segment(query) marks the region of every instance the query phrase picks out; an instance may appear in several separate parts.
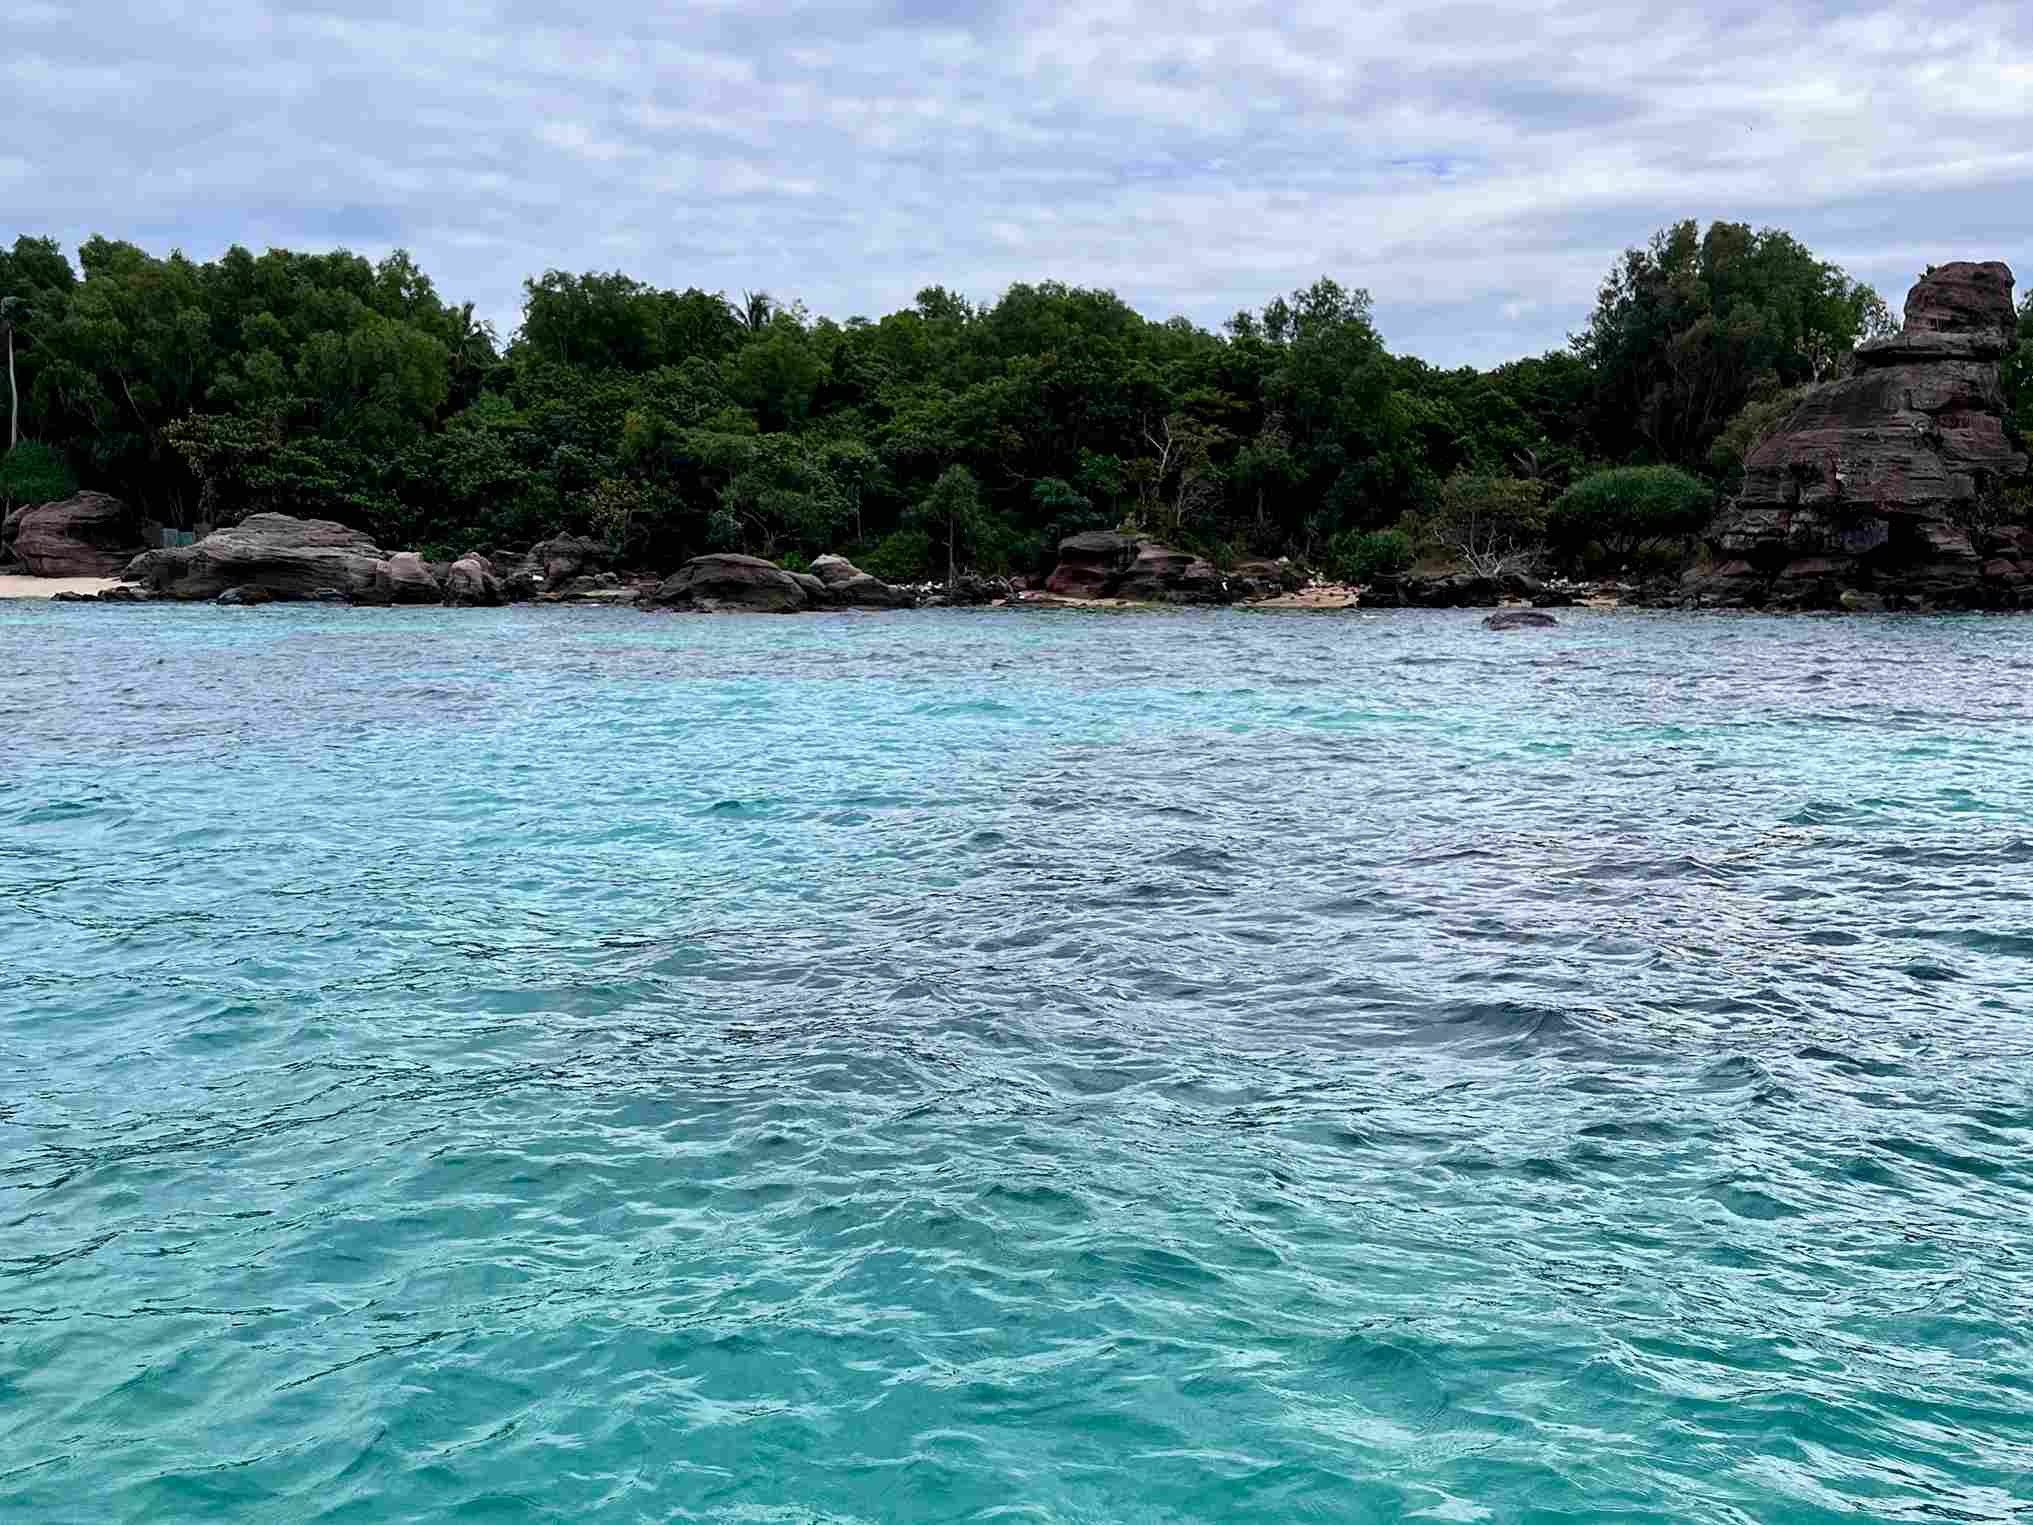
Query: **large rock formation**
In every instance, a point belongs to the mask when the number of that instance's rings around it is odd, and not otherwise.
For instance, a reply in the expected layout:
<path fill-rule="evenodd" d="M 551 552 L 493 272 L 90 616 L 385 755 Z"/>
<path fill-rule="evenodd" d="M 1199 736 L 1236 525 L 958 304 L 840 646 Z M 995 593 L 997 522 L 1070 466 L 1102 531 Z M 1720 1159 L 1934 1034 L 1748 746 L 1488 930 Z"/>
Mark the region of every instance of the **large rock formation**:
<path fill-rule="evenodd" d="M 1066 598 L 1096 598 L 1108 596 L 1136 559 L 1138 542 L 1132 537 L 1109 531 L 1092 531 L 1071 536 L 1060 542 L 1058 563 L 1045 582 L 1045 592 Z"/>
<path fill-rule="evenodd" d="M 1156 543 L 1144 542 L 1137 546 L 1137 555 L 1114 589 L 1114 596 L 1139 601 L 1211 604 L 1228 604 L 1234 597 L 1221 573 L 1210 562 Z"/>
<path fill-rule="evenodd" d="M 1902 333 L 1860 347 L 1849 375 L 1810 393 L 1781 427 L 1749 452 L 1742 491 L 1714 535 L 1723 562 L 1686 589 L 1693 603 L 1845 608 L 1844 592 L 1865 594 L 1846 605 L 2008 607 L 2025 603 L 2033 548 L 2024 530 L 1997 521 L 1996 493 L 2027 472 L 2027 459 L 2007 436 L 1998 365 L 2014 343 L 2013 276 L 2004 264 L 1959 262 L 1928 271 L 1908 296 Z"/>
<path fill-rule="evenodd" d="M 122 499 L 95 492 L 82 492 L 69 499 L 25 507 L 8 515 L 12 555 L 32 575 L 52 577 L 115 577 L 143 548 L 143 528 L 139 517 Z"/>
<path fill-rule="evenodd" d="M 1045 592 L 1064 598 L 1087 599 L 1110 597 L 1151 602 L 1226 604 L 1253 593 L 1258 586 L 1256 581 L 1231 579 L 1204 560 L 1153 541 L 1107 531 L 1094 531 L 1071 536 L 1061 542 L 1058 563 L 1045 584 Z"/>
<path fill-rule="evenodd" d="M 694 557 L 641 601 L 647 606 L 712 612 L 735 611 L 782 613 L 797 612 L 813 606 L 812 596 L 799 578 L 765 560 L 740 554 L 718 553 Z"/>
<path fill-rule="evenodd" d="M 329 521 L 300 519 L 276 513 L 261 513 L 213 533 L 194 545 L 148 551 L 132 559 L 122 574 L 123 579 L 179 600 L 213 599 L 230 587 L 256 586 L 279 599 L 305 599 L 329 588 L 359 602 L 387 602 L 392 594 L 394 576 L 389 557 L 363 533 Z"/>

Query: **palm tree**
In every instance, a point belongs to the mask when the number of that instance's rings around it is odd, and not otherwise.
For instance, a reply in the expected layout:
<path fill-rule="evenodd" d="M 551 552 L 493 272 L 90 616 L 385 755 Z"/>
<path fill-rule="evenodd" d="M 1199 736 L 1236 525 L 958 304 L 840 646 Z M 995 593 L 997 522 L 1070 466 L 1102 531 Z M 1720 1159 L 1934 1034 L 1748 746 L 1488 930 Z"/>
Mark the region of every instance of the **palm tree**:
<path fill-rule="evenodd" d="M 773 297 L 765 291 L 751 292 L 744 291 L 742 304 L 736 310 L 736 318 L 752 333 L 758 333 L 767 326 L 778 305 Z"/>

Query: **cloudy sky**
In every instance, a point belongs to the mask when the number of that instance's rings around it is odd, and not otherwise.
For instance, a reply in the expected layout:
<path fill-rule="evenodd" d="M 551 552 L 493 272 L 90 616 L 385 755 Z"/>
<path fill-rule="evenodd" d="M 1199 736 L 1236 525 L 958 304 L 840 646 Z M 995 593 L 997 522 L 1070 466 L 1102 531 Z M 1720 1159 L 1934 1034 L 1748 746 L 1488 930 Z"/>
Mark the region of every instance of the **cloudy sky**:
<path fill-rule="evenodd" d="M 660 284 L 792 294 L 833 317 L 888 312 L 933 281 L 985 299 L 1014 280 L 1050 278 L 1112 287 L 1147 314 L 1211 322 L 1325 273 L 1370 289 L 1391 346 L 1443 363 L 1489 363 L 1562 343 L 1619 249 L 1682 216 L 1780 225 L 1898 301 L 1923 264 L 1955 257 L 2005 257 L 2033 280 L 2033 6 L 1702 4 L 1208 4 L 1193 0 L 839 0 L 839 4 L 543 5 L 521 0 L 85 3 L 9 0 L 0 32 L 0 234 L 51 233 L 70 245 L 94 231 L 209 258 L 229 244 L 411 249 L 445 292 L 513 328 L 523 276 L 548 268 L 619 269 Z"/>

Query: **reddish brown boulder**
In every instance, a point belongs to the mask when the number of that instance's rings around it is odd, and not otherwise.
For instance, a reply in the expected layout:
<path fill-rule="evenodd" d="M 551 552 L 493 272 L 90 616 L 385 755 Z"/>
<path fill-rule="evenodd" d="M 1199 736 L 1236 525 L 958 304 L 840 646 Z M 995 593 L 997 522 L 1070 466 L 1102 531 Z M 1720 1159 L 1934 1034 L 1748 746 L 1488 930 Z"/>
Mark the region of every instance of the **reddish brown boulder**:
<path fill-rule="evenodd" d="M 1058 565 L 1045 583 L 1045 591 L 1068 599 L 1113 597 L 1150 602 L 1225 604 L 1250 593 L 1249 585 L 1229 579 L 1207 561 L 1159 543 L 1112 532 L 1098 531 L 1075 535 L 1061 542 Z"/>
<path fill-rule="evenodd" d="M 1930 270 L 1910 291 L 1904 310 L 1902 338 L 1935 333 L 1963 335 L 1995 334 L 2002 342 L 2015 333 L 2017 316 L 2013 300 L 2014 273 L 2001 261 L 1956 262 Z"/>
<path fill-rule="evenodd" d="M 1060 543 L 1058 564 L 1045 582 L 1045 592 L 1068 598 L 1104 598 L 1135 562 L 1139 543 L 1132 537 L 1108 531 L 1092 531 L 1071 536 Z"/>
<path fill-rule="evenodd" d="M 52 577 L 115 577 L 142 550 L 143 532 L 140 519 L 123 500 L 96 492 L 84 492 L 68 499 L 30 506 L 9 517 L 13 530 L 11 552 L 32 575 Z"/>
<path fill-rule="evenodd" d="M 1219 604 L 1233 601 L 1226 580 L 1210 562 L 1153 542 L 1139 543 L 1136 558 L 1113 590 L 1115 597 L 1148 602 L 1197 603 Z"/>

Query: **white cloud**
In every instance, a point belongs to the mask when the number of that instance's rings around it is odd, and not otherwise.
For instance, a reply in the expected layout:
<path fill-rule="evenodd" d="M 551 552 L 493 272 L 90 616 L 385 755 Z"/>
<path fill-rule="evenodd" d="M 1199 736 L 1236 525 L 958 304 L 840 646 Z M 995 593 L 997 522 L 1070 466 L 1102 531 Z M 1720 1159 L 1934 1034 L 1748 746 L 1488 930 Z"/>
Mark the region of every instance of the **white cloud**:
<path fill-rule="evenodd" d="M 1885 6 L 1615 6 L 1602 1 L 1249 5 L 1208 0 L 1009 0 L 973 7 L 944 0 L 552 10 L 517 0 L 467 0 L 426 13 L 386 0 L 312 0 L 304 5 L 227 4 L 18 8 L 0 80 L 23 132 L 0 165 L 13 225 L 74 241 L 96 231 L 210 255 L 231 242 L 411 249 L 444 289 L 510 326 L 522 277 L 546 268 L 625 268 L 658 283 L 799 294 L 820 313 L 879 313 L 933 280 L 988 298 L 1011 280 L 1053 277 L 1112 286 L 1153 317 L 1180 311 L 1208 324 L 1323 273 L 1370 289 L 1392 344 L 1441 363 L 1488 362 L 1558 344 L 1579 323 L 1616 252 L 1680 216 L 1781 224 L 1897 301 L 1921 264 L 1956 256 L 2023 257 L 2033 236 L 2033 24 L 2014 6 L 1977 4 L 1945 19 Z"/>

